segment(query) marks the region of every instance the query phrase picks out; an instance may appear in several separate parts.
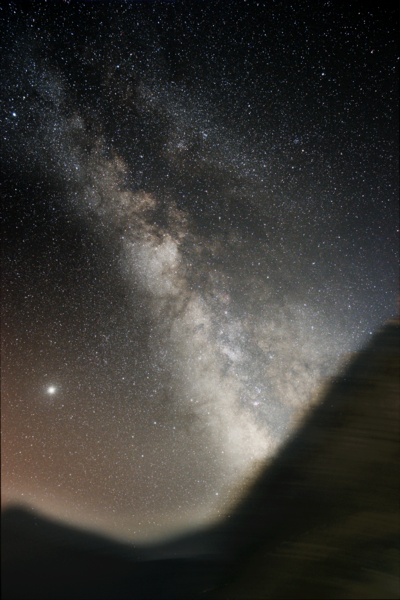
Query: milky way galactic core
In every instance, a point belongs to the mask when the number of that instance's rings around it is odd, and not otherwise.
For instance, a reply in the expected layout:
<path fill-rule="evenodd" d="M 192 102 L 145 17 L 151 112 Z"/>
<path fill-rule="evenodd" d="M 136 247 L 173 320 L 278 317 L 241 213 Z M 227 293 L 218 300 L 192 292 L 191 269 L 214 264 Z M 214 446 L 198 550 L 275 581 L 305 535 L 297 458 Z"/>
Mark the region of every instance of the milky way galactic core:
<path fill-rule="evenodd" d="M 111 4 L 8 4 L 3 24 L 2 159 L 5 175 L 5 224 L 2 331 L 3 501 L 27 505 L 58 518 L 127 539 L 148 539 L 223 517 L 257 471 L 277 453 L 328 381 L 395 310 L 397 290 L 396 260 L 398 236 L 397 213 L 395 32 L 390 13 L 369 10 L 368 4 L 324 5 L 304 2 L 253 7 L 223 2 Z"/>

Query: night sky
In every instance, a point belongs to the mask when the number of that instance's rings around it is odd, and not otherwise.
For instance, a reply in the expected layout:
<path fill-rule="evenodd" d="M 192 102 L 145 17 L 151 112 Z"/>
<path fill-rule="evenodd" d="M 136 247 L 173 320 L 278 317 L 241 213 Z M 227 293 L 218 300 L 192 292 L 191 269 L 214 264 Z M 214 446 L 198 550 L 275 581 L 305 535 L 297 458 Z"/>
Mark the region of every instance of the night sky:
<path fill-rule="evenodd" d="M 221 2 L 61 2 L 5 3 L 0 9 L 2 46 L 1 145 L 3 214 L 2 245 L 2 500 L 126 539 L 149 539 L 213 520 L 225 514 L 259 467 L 272 458 L 332 376 L 396 310 L 398 286 L 397 15 L 370 2 Z"/>

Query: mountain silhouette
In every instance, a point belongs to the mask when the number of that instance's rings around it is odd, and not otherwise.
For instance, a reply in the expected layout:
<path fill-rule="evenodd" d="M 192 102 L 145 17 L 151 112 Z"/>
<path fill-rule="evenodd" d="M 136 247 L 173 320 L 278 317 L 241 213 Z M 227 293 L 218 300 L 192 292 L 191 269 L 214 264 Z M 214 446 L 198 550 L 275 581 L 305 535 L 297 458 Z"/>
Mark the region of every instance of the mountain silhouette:
<path fill-rule="evenodd" d="M 145 546 L 125 544 L 59 524 L 32 511 L 9 508 L 2 513 L 2 593 L 5 600 L 52 599 L 176 599 L 239 600 L 269 598 L 399 598 L 399 522 L 399 321 L 394 319 L 373 336 L 365 350 L 356 354 L 341 376 L 332 382 L 322 402 L 306 417 L 303 425 L 260 476 L 228 518 L 220 524 L 168 542 Z"/>

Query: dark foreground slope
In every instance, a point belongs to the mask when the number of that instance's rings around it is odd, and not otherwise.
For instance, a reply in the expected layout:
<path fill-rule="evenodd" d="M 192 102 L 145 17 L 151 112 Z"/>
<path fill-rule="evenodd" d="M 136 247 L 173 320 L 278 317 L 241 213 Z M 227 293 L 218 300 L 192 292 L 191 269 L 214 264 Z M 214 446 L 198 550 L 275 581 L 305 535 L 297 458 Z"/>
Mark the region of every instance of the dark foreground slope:
<path fill-rule="evenodd" d="M 333 383 L 323 402 L 310 417 L 297 436 L 281 453 L 277 461 L 257 482 L 252 492 L 239 508 L 233 530 L 232 542 L 249 540 L 250 547 L 237 548 L 240 558 L 231 581 L 213 597 L 222 599 L 269 598 L 398 598 L 400 561 L 399 540 L 399 324 L 394 321 L 381 332 L 375 335 L 366 351 L 358 354 L 341 378 Z"/>
<path fill-rule="evenodd" d="M 142 548 L 119 544 L 58 525 L 27 512 L 8 509 L 2 516 L 2 586 L 4 599 L 142 599 L 205 598 L 209 599 L 292 598 L 399 598 L 399 324 L 393 321 L 375 335 L 367 349 L 358 355 L 340 379 L 333 383 L 323 402 L 310 416 L 295 438 L 287 445 L 270 468 L 262 474 L 247 497 L 226 522 L 219 526 L 165 545 Z"/>

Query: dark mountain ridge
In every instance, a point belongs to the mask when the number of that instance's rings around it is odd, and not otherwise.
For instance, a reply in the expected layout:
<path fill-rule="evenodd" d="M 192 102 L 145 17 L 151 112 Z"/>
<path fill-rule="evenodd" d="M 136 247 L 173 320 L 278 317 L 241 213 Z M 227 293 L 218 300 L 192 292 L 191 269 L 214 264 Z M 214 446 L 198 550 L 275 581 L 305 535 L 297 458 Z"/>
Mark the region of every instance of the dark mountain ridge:
<path fill-rule="evenodd" d="M 145 546 L 117 543 L 100 536 L 62 525 L 31 512 L 10 507 L 2 513 L 2 589 L 5 600 L 52 599 L 166 599 L 211 598 L 220 599 L 279 598 L 397 598 L 399 593 L 399 321 L 394 319 L 374 335 L 365 351 L 359 353 L 341 376 L 332 383 L 322 402 L 311 412 L 298 432 L 283 449 L 273 463 L 258 479 L 230 516 L 221 524 L 168 542 Z"/>

